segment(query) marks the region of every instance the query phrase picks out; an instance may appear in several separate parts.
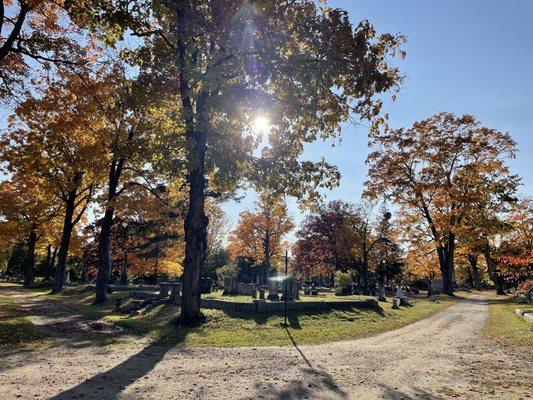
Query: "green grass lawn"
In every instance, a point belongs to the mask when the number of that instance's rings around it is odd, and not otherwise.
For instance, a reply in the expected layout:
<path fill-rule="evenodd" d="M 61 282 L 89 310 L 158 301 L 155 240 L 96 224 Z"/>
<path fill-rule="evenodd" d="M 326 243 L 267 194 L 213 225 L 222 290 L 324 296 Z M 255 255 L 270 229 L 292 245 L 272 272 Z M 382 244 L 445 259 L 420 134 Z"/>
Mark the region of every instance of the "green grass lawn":
<path fill-rule="evenodd" d="M 12 300 L 8 296 L 0 295 L 0 346 L 8 345 L 19 345 L 35 341 L 41 338 L 38 328 L 26 317 L 22 316 L 18 308 Z"/>
<path fill-rule="evenodd" d="M 116 321 L 138 329 L 146 329 L 150 333 L 170 339 L 176 339 L 190 345 L 199 346 L 251 346 L 290 345 L 291 341 L 283 325 L 283 315 L 279 313 L 250 315 L 240 312 L 229 313 L 218 310 L 203 310 L 207 321 L 198 328 L 177 328 L 165 326 L 176 315 L 177 307 L 169 305 L 165 305 L 155 309 L 147 315 L 139 318 L 117 318 Z M 412 307 L 393 310 L 390 303 L 381 304 L 383 308 L 375 310 L 366 310 L 356 309 L 337 311 L 314 310 L 302 312 L 290 312 L 288 317 L 289 331 L 297 344 L 311 344 L 359 338 L 398 328 L 428 316 L 452 304 L 452 300 L 445 300 L 438 304 L 420 300 Z"/>
<path fill-rule="evenodd" d="M 111 295 L 106 303 L 97 307 L 91 305 L 95 293 L 78 288 L 69 288 L 59 295 L 49 295 L 44 288 L 34 288 L 34 294 L 67 304 L 77 313 L 96 319 L 103 319 L 131 329 L 136 333 L 160 340 L 167 340 L 191 346 L 249 346 L 292 345 L 291 339 L 283 325 L 283 313 L 271 313 L 249 314 L 242 312 L 204 309 L 205 321 L 200 326 L 194 327 L 176 326 L 175 322 L 179 312 L 179 306 L 166 303 L 158 305 L 141 315 L 132 316 L 117 313 L 114 309 L 115 298 L 123 298 L 126 305 L 129 300 L 126 292 L 117 292 Z M 289 312 L 288 321 L 290 335 L 299 344 L 314 344 L 359 338 L 398 328 L 424 318 L 455 303 L 455 300 L 441 296 L 440 303 L 432 303 L 421 297 L 412 299 L 413 306 L 395 310 L 391 308 L 391 302 L 381 303 L 379 309 L 364 309 L 330 310 L 320 309 Z"/>
<path fill-rule="evenodd" d="M 283 324 L 283 313 L 248 314 L 243 312 L 234 312 L 204 309 L 205 321 L 202 325 L 192 328 L 175 326 L 174 322 L 179 310 L 177 306 L 169 304 L 163 304 L 154 308 L 144 315 L 132 317 L 116 314 L 107 316 L 106 319 L 159 339 L 172 340 L 193 346 L 253 346 L 288 345 L 292 343 Z M 398 328 L 426 317 L 455 303 L 452 299 L 443 298 L 440 303 L 431 303 L 424 299 L 413 300 L 414 306 L 393 310 L 390 303 L 380 303 L 381 308 L 366 310 L 359 309 L 339 310 L 309 310 L 289 313 L 288 320 L 290 334 L 298 344 L 314 344 L 359 338 Z"/>
<path fill-rule="evenodd" d="M 518 347 L 533 349 L 533 324 L 526 321 L 514 312 L 518 308 L 522 309 L 528 312 L 533 312 L 533 305 L 521 304 L 516 303 L 512 298 L 501 296 L 490 296 L 489 300 L 490 304 L 489 309 L 489 314 L 482 331 L 487 336 L 507 346 Z"/>

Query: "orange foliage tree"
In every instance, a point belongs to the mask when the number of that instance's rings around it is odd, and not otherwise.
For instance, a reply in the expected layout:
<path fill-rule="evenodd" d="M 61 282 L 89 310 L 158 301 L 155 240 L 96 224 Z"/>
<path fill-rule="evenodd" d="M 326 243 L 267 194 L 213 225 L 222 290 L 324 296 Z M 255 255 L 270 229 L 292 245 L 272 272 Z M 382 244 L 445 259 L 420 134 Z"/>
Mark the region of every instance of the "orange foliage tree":
<path fill-rule="evenodd" d="M 288 216 L 286 204 L 282 201 L 268 198 L 262 198 L 257 202 L 255 211 L 245 211 L 241 213 L 237 228 L 230 234 L 230 254 L 234 260 L 240 257 L 253 259 L 254 263 L 262 268 L 262 272 L 260 275 L 260 283 L 267 283 L 271 267 L 279 268 L 284 250 L 288 248 L 288 244 L 284 241 L 284 237 L 293 229 L 293 224 L 292 219 Z"/>
<path fill-rule="evenodd" d="M 53 220 L 58 214 L 61 205 L 55 196 L 41 189 L 41 186 L 45 186 L 42 178 L 15 173 L 11 175 L 9 181 L 0 182 L 0 240 L 4 243 L 24 243 L 27 248 L 24 278 L 24 284 L 28 285 L 34 282 L 35 274 L 35 254 L 38 241 L 45 235 Z"/>
<path fill-rule="evenodd" d="M 453 295 L 454 256 L 456 247 L 456 239 L 470 206 L 486 193 L 495 193 L 497 188 L 503 187 L 502 181 L 510 179 L 509 171 L 504 161 L 505 157 L 514 156 L 516 150 L 515 143 L 509 134 L 481 126 L 472 116 L 464 115 L 460 117 L 447 113 L 440 113 L 422 121 L 414 123 L 411 128 L 376 132 L 371 139 L 371 145 L 374 150 L 368 157 L 369 171 L 366 186 L 366 194 L 371 197 L 385 195 L 390 197 L 402 208 L 405 226 L 412 225 L 432 240 L 438 256 L 445 292 Z"/>
<path fill-rule="evenodd" d="M 500 245 L 496 250 L 495 258 L 502 277 L 508 284 L 516 286 L 527 292 L 533 290 L 533 199 L 529 197 L 523 199 L 516 204 L 507 221 L 512 228 L 508 233 L 502 236 Z"/>
<path fill-rule="evenodd" d="M 62 204 L 63 227 L 53 290 L 58 291 L 63 288 L 65 265 L 74 226 L 80 221 L 91 201 L 98 185 L 102 180 L 105 173 L 105 153 L 101 142 L 95 133 L 104 122 L 99 116 L 97 103 L 86 101 L 85 88 L 76 73 L 64 71 L 58 77 L 58 81 L 41 92 L 30 97 L 18 106 L 3 142 L 4 148 L 3 159 L 7 164 L 7 173 L 33 175 L 41 179 L 43 183 L 39 186 L 48 193 L 54 194 Z"/>

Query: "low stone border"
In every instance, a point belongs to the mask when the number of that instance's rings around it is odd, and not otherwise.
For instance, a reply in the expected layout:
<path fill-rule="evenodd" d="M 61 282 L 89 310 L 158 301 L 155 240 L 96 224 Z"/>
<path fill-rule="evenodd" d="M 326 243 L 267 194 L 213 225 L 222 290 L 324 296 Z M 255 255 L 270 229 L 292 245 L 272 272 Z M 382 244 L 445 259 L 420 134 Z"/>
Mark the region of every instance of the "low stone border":
<path fill-rule="evenodd" d="M 129 297 L 135 298 L 150 299 L 158 299 L 159 297 L 158 293 L 144 291 L 138 290 L 140 291 L 135 290 L 135 291 L 130 290 L 129 293 Z"/>
<path fill-rule="evenodd" d="M 252 302 L 248 303 L 214 299 L 201 299 L 201 308 L 224 310 L 229 311 L 244 311 L 254 313 L 277 311 L 283 311 L 285 306 L 283 301 L 272 302 L 264 300 L 257 299 Z M 325 309 L 331 310 L 356 308 L 365 309 L 376 308 L 378 304 L 376 300 L 371 299 L 369 300 L 345 301 L 328 301 L 330 302 L 314 301 L 305 302 L 299 301 L 291 301 L 287 302 L 287 310 L 294 310 Z M 160 298 L 157 293 L 141 291 L 130 291 L 128 296 L 145 299 L 156 299 Z M 174 304 L 181 305 L 181 296 L 171 300 Z"/>
<path fill-rule="evenodd" d="M 111 284 L 109 286 L 112 291 L 157 291 L 159 290 L 159 286 L 155 285 L 117 285 Z M 87 289 L 94 290 L 96 289 L 96 285 L 92 284 L 85 285 L 86 290 Z M 78 287 L 84 286 L 82 285 L 78 285 Z"/>
<path fill-rule="evenodd" d="M 523 310 L 521 309 L 517 309 L 516 308 L 515 313 L 524 318 L 527 322 L 532 323 L 533 323 L 533 313 L 527 313 Z"/>

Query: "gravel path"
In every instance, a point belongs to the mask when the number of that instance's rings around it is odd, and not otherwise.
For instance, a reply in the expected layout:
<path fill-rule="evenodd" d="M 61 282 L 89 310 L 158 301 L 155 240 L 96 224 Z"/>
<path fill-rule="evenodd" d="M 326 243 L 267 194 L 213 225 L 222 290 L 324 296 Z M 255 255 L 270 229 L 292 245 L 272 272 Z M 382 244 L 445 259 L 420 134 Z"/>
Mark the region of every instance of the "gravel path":
<path fill-rule="evenodd" d="M 530 354 L 513 352 L 477 335 L 487 315 L 488 305 L 480 299 L 473 298 L 459 303 L 428 318 L 400 329 L 364 339 L 313 346 L 254 348 L 189 348 L 139 340 L 132 345 L 97 346 L 87 338 L 77 317 L 64 317 L 60 309 L 48 316 L 43 312 L 34 319 L 44 327 L 58 328 L 61 333 L 69 326 L 67 338 L 54 347 L 29 351 L 0 350 L 0 399 L 272 399 L 496 399 L 532 399 L 533 363 Z M 42 300 L 18 294 L 15 300 L 33 316 L 43 309 Z"/>

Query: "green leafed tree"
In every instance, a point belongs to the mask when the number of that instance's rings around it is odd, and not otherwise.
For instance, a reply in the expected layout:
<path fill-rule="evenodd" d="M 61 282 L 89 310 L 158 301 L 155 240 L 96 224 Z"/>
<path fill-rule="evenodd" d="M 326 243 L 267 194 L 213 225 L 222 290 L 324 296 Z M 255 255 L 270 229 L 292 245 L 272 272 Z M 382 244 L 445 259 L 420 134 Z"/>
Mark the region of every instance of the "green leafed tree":
<path fill-rule="evenodd" d="M 368 20 L 353 24 L 346 12 L 311 0 L 259 0 L 246 2 L 234 0 L 175 0 L 150 4 L 143 1 L 114 2 L 95 0 L 90 1 L 101 14 L 107 32 L 124 32 L 122 24 L 113 24 L 115 13 L 133 9 L 135 16 L 149 16 L 142 24 L 135 17 L 129 31 L 143 39 L 143 45 L 129 53 L 129 59 L 137 65 L 141 74 L 147 72 L 165 86 L 165 92 L 174 89 L 180 100 L 174 107 L 176 117 L 182 121 L 186 140 L 186 157 L 188 209 L 185 225 L 185 252 L 181 316 L 183 321 L 197 320 L 200 315 L 199 278 L 206 259 L 208 218 L 205 211 L 206 196 L 230 197 L 242 186 L 264 188 L 298 198 L 303 203 L 317 200 L 319 188 L 338 185 L 339 174 L 335 167 L 322 160 L 318 162 L 300 160 L 305 143 L 339 137 L 341 124 L 352 116 L 382 122 L 380 94 L 394 90 L 402 79 L 397 69 L 389 64 L 389 58 L 397 54 L 404 39 L 401 35 L 378 34 Z M 122 2 L 129 5 L 121 9 Z"/>
<path fill-rule="evenodd" d="M 316 162 L 299 160 L 305 143 L 339 136 L 340 125 L 353 113 L 371 120 L 379 115 L 381 103 L 375 95 L 395 88 L 400 80 L 398 70 L 387 63 L 387 58 L 396 52 L 404 38 L 388 34 L 378 35 L 368 21 L 353 25 L 345 11 L 321 6 L 310 0 L 291 1 L 277 0 L 247 2 L 237 1 L 200 1 L 180 0 L 167 3 L 156 12 L 159 32 L 152 40 L 169 49 L 161 54 L 168 62 L 167 51 L 174 55 L 170 59 L 176 71 L 187 144 L 189 205 L 185 225 L 184 287 L 181 315 L 183 321 L 197 320 L 200 310 L 199 278 L 205 259 L 208 220 L 204 208 L 206 196 L 212 194 L 231 195 L 241 184 L 264 187 L 296 197 L 305 202 L 317 198 L 317 187 L 330 187 L 338 183 L 338 170 L 324 161 Z M 267 135 L 268 143 L 261 151 L 257 149 L 263 138 L 256 124 L 259 119 L 268 121 Z"/>

